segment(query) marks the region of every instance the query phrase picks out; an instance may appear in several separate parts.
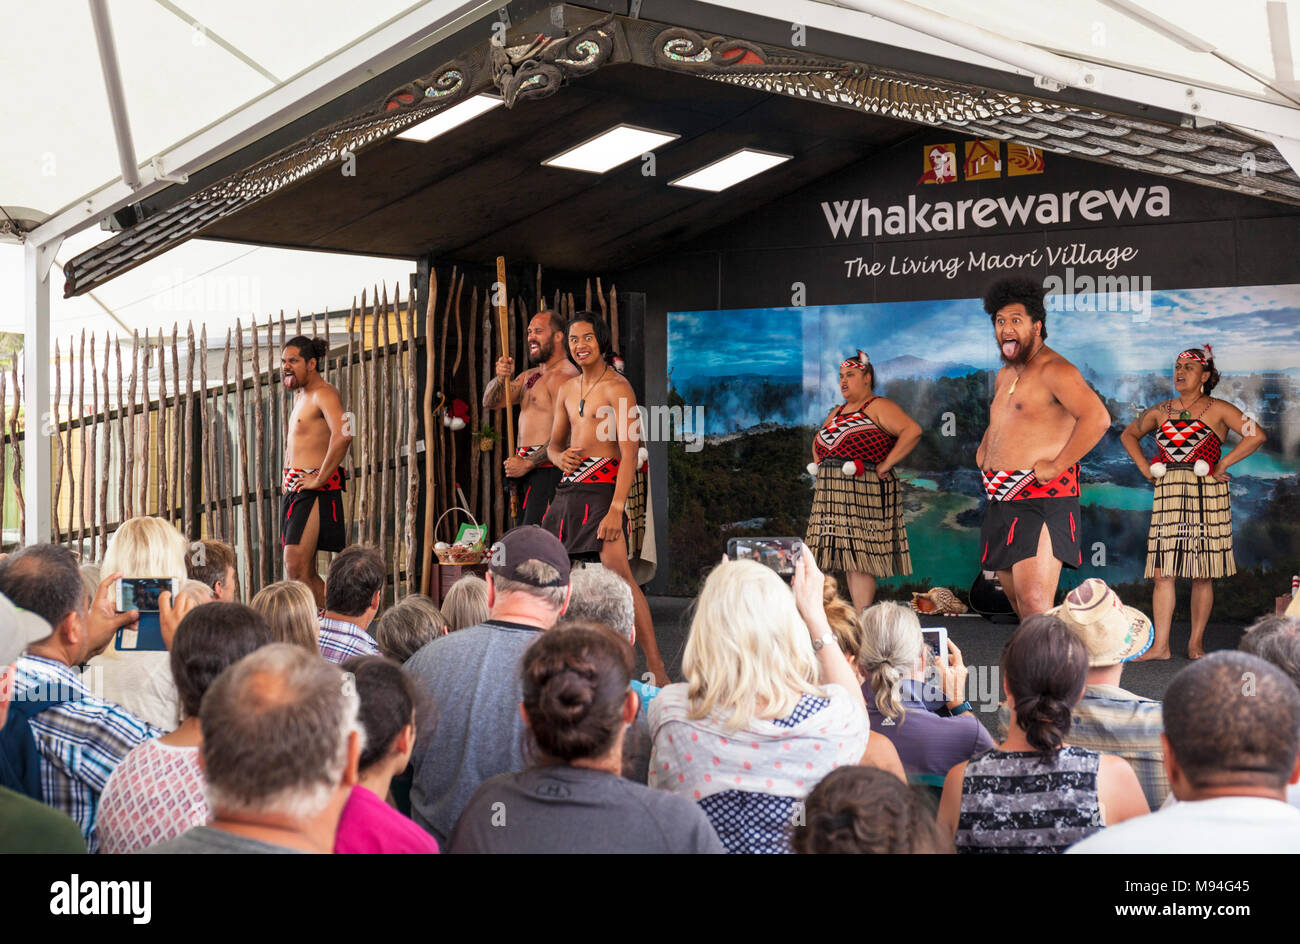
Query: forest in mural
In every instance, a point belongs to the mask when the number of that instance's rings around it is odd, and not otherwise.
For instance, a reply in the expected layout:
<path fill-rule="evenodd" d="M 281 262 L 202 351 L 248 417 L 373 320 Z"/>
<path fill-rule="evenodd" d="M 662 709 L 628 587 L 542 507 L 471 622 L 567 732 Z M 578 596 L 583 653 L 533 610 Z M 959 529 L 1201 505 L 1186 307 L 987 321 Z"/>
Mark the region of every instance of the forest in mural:
<path fill-rule="evenodd" d="M 699 452 L 669 449 L 669 502 L 672 592 L 690 594 L 729 536 L 803 534 L 811 502 L 812 481 L 805 471 L 813 431 L 839 399 L 838 362 L 861 347 L 876 367 L 877 393 L 897 401 L 925 430 L 921 442 L 900 468 L 915 574 L 883 584 L 886 597 L 941 584 L 964 592 L 976 575 L 983 496 L 974 454 L 985 429 L 998 356 L 989 319 L 974 298 L 857 305 L 670 313 L 668 337 L 669 396 L 673 404 L 704 408 L 706 443 Z M 1150 594 L 1142 573 L 1153 491 L 1120 444 L 1119 434 L 1145 407 L 1172 396 L 1172 366 L 1179 350 L 1212 343 L 1223 379 L 1213 395 L 1234 403 L 1259 422 L 1269 439 L 1260 451 L 1230 469 L 1237 576 L 1217 584 L 1216 618 L 1247 620 L 1272 609 L 1272 598 L 1286 590 L 1300 563 L 1300 285 L 1153 291 L 1143 311 L 1106 312 L 1089 296 L 1049 297 L 1048 344 L 1072 361 L 1105 402 L 1113 420 L 1110 431 L 1082 463 L 1084 566 L 1063 572 L 1062 592 L 1089 576 L 1099 576 L 1138 602 Z M 1155 451 L 1150 438 L 1142 443 L 1148 456 Z"/>

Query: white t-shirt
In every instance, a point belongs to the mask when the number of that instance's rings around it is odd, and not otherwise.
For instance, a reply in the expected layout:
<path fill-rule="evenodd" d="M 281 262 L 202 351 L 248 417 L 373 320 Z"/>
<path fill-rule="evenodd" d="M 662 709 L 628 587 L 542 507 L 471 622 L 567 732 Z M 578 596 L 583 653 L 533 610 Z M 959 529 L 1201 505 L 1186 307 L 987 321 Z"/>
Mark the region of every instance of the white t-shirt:
<path fill-rule="evenodd" d="M 1148 815 L 1138 817 L 1099 831 L 1068 849 L 1068 854 L 1195 853 L 1300 853 L 1300 810 L 1284 802 L 1268 798 L 1241 796 L 1182 802 Z"/>
<path fill-rule="evenodd" d="M 107 650 L 89 661 L 82 675 L 83 682 L 97 695 L 120 706 L 142 720 L 165 732 L 175 731 L 180 722 L 179 697 L 171 672 L 169 651 L 148 651 L 122 652 L 110 646 Z"/>

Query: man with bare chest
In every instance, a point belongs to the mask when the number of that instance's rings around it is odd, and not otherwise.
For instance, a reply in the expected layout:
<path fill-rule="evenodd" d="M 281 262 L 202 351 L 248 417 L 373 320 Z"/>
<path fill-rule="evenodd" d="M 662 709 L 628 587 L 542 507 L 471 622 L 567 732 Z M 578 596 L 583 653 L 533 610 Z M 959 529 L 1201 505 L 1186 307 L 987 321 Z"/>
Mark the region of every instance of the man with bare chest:
<path fill-rule="evenodd" d="M 338 390 L 323 379 L 318 368 L 329 352 L 325 340 L 298 336 L 287 342 L 282 354 L 282 381 L 286 389 L 296 392 L 289 421 L 284 459 L 283 492 L 281 507 L 285 577 L 309 585 L 320 608 L 325 606 L 325 585 L 315 565 L 318 550 L 340 552 L 346 545 L 346 525 L 342 496 L 346 473 L 341 464 L 352 439 L 352 432 L 344 414 Z"/>
<path fill-rule="evenodd" d="M 530 321 L 527 334 L 529 368 L 512 380 L 513 358 L 499 357 L 496 366 L 496 375 L 487 385 L 482 399 L 485 410 L 503 409 L 506 405 L 505 388 L 510 383 L 510 402 L 520 407 L 518 434 L 515 455 L 507 457 L 504 463 L 505 474 L 518 498 L 519 520 L 515 521 L 515 526 L 541 523 L 561 476 L 561 471 L 549 460 L 547 446 L 553 422 L 555 393 L 564 382 L 577 375 L 578 371 L 565 356 L 565 325 L 557 313 L 548 310 L 539 313 Z"/>
<path fill-rule="evenodd" d="M 668 684 L 667 673 L 658 649 L 648 604 L 632 575 L 628 559 L 626 501 L 637 472 L 641 433 L 635 394 L 629 382 L 609 364 L 610 338 L 607 323 L 590 312 L 577 312 L 568 325 L 568 346 L 580 373 L 560 386 L 556 396 L 553 424 L 549 437 L 548 455 L 563 474 L 541 526 L 557 536 L 571 557 L 597 557 L 604 567 L 622 577 L 632 590 L 635 616 L 635 634 L 658 685 Z"/>
<path fill-rule="evenodd" d="M 981 568 L 998 572 L 1001 584 L 1021 620 L 1052 608 L 1062 564 L 1073 568 L 1081 565 L 1079 462 L 1105 434 L 1111 420 L 1103 403 L 1069 361 L 1045 345 L 1047 331 L 1043 287 L 1029 279 L 1007 279 L 992 285 L 984 299 L 984 308 L 991 317 L 1004 365 L 997 374 L 989 425 L 976 454 L 988 500 L 981 536 Z"/>

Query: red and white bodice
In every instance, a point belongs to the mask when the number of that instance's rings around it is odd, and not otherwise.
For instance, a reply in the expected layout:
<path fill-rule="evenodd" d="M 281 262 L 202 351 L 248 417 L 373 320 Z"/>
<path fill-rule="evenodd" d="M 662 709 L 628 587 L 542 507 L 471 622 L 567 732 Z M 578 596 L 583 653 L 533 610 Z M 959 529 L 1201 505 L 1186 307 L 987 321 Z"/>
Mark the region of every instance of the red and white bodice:
<path fill-rule="evenodd" d="M 1221 442 L 1212 428 L 1198 419 L 1171 419 L 1164 420 L 1156 430 L 1157 455 L 1155 461 L 1166 464 L 1193 465 L 1198 461 L 1204 461 L 1213 469 L 1221 459 Z"/>
<path fill-rule="evenodd" d="M 863 409 L 849 413 L 836 413 L 818 432 L 814 440 L 814 453 L 819 463 L 828 460 L 860 460 L 864 462 L 878 463 L 884 460 L 892 450 L 897 440 L 868 417 L 865 409 L 875 398 L 865 403 Z"/>

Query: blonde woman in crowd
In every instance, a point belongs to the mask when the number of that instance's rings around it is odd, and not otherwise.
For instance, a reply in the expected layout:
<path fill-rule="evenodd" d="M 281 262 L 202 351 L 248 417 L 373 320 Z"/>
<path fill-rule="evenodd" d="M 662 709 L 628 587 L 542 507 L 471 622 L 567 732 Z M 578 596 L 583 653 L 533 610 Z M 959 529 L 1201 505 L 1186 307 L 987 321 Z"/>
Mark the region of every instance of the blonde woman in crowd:
<path fill-rule="evenodd" d="M 262 589 L 253 597 L 251 604 L 266 620 L 270 628 L 272 642 L 283 642 L 299 646 L 313 653 L 319 653 L 318 635 L 319 629 L 315 600 L 310 588 L 298 581 L 287 580 L 270 584 Z"/>
<path fill-rule="evenodd" d="M 111 640 L 107 649 L 89 661 L 85 675 L 88 684 L 108 701 L 116 703 L 137 717 L 165 731 L 174 730 L 180 722 L 178 698 L 167 651 L 120 651 Z M 109 540 L 100 568 L 101 574 L 107 576 L 117 573 L 124 577 L 155 577 L 174 578 L 179 589 L 188 579 L 185 560 L 189 545 L 183 535 L 170 523 L 158 517 L 135 517 L 124 522 Z"/>
<path fill-rule="evenodd" d="M 700 594 L 682 662 L 686 682 L 665 686 L 650 707 L 649 717 L 653 746 L 649 784 L 691 798 L 703 809 L 728 852 L 789 852 L 789 828 L 800 801 L 834 768 L 863 762 L 869 731 L 861 690 L 829 626 L 823 605 L 824 578 L 806 547 L 796 565 L 791 587 L 764 565 L 745 560 L 723 562 L 709 575 Z"/>

